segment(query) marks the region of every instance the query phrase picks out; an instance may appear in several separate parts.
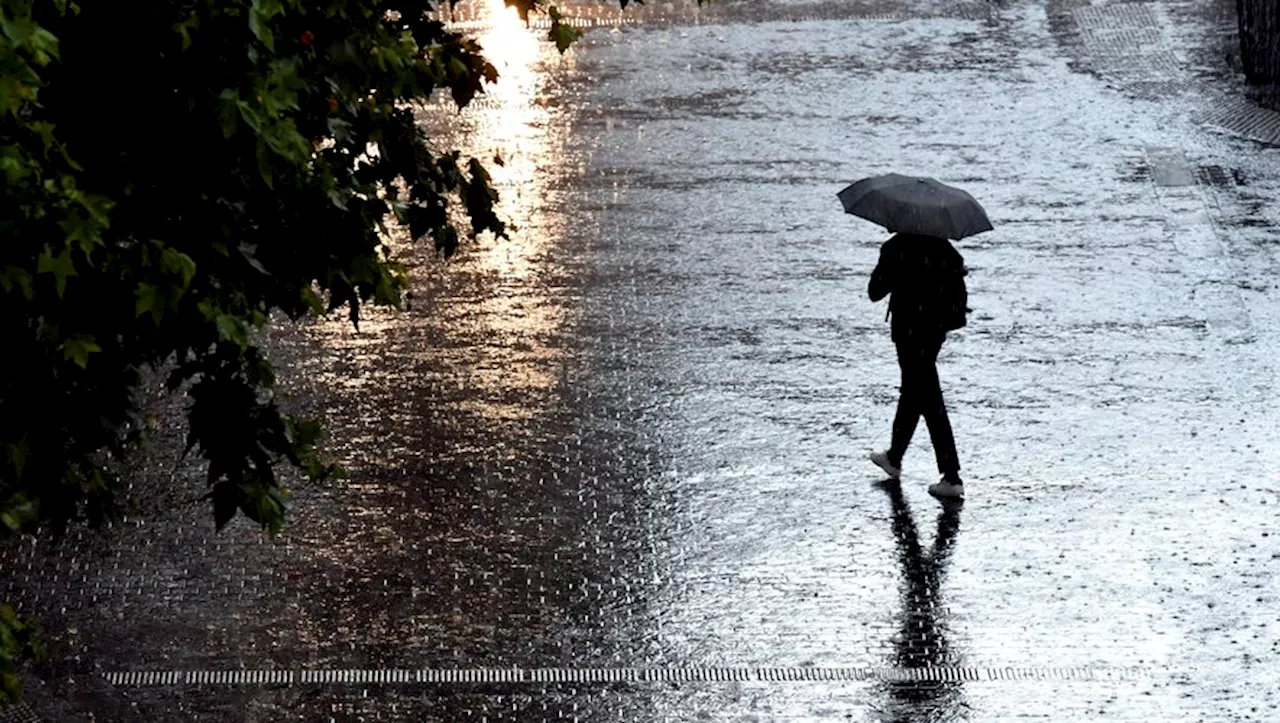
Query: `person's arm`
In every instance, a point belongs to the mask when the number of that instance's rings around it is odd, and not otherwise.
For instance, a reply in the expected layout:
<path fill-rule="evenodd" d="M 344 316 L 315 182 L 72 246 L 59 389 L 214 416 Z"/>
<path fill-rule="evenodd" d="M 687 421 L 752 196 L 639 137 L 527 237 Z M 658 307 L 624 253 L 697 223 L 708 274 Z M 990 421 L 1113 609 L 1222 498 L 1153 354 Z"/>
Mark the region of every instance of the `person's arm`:
<path fill-rule="evenodd" d="M 893 252 L 891 246 L 893 239 L 891 238 L 882 245 L 878 263 L 871 276 L 868 287 L 868 295 L 872 302 L 879 301 L 894 290 L 896 271 Z"/>

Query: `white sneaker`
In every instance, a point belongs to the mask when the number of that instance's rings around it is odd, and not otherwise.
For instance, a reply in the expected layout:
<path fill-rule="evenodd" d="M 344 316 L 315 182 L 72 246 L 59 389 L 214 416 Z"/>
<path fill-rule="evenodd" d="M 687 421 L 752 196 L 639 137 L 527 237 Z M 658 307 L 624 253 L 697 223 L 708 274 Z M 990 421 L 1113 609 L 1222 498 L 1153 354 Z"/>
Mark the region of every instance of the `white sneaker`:
<path fill-rule="evenodd" d="M 944 478 L 928 488 L 928 492 L 933 496 L 944 499 L 964 499 L 964 486 L 962 482 L 951 482 Z"/>
<path fill-rule="evenodd" d="M 879 466 L 891 479 L 899 479 L 901 474 L 901 469 L 893 465 L 890 461 L 886 452 L 871 452 L 869 456 L 870 461 Z"/>

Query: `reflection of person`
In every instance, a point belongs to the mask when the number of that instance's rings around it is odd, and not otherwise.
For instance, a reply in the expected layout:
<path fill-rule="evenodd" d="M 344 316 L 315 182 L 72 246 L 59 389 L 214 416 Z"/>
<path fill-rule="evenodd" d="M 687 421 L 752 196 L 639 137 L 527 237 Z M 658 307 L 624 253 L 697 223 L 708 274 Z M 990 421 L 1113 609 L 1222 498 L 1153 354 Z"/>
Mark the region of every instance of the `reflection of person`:
<path fill-rule="evenodd" d="M 869 281 L 868 294 L 873 302 L 890 295 L 891 337 L 896 347 L 901 373 L 900 395 L 892 429 L 891 446 L 884 452 L 873 452 L 870 458 L 893 479 L 900 477 L 902 460 L 921 416 L 925 419 L 935 451 L 937 464 L 943 479 L 929 487 L 929 492 L 937 497 L 964 498 L 964 489 L 953 434 L 939 382 L 936 360 L 949 326 L 945 299 L 941 298 L 939 279 L 949 273 L 964 274 L 963 259 L 945 238 L 897 233 L 882 245 L 879 261 Z"/>
<path fill-rule="evenodd" d="M 901 591 L 902 613 L 899 629 L 894 644 L 894 665 L 906 669 L 932 669 L 954 665 L 958 662 L 948 643 L 941 617 L 944 609 L 940 594 L 942 579 L 959 527 L 959 505 L 948 505 L 938 517 L 936 534 L 932 550 L 927 556 L 920 545 L 917 529 L 898 483 L 890 481 L 880 485 L 890 496 L 893 514 L 892 527 L 903 576 Z M 960 680 L 891 681 L 887 683 L 889 696 L 896 705 L 892 719 L 906 721 L 929 720 L 951 720 L 964 705 Z"/>

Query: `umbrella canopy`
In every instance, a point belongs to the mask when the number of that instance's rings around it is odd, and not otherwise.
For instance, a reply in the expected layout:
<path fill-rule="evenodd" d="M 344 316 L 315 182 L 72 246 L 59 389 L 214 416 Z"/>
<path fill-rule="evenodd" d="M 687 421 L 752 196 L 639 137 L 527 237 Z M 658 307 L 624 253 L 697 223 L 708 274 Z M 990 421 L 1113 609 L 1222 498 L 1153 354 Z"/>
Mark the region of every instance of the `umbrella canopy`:
<path fill-rule="evenodd" d="M 946 185 L 934 179 L 891 174 L 861 179 L 841 191 L 838 195 L 846 212 L 883 226 L 892 232 L 917 234 L 953 239 L 960 239 L 993 229 L 984 209 L 971 195 L 960 189 Z"/>

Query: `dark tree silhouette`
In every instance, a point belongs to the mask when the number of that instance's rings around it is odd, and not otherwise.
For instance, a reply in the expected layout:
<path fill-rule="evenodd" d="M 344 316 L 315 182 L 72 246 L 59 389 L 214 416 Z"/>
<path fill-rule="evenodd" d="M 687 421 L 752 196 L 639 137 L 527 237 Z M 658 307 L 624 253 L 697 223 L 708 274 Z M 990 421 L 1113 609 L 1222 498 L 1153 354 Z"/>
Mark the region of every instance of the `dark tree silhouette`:
<path fill-rule="evenodd" d="M 120 458 L 148 432 L 138 388 L 143 374 L 166 373 L 171 387 L 188 389 L 188 448 L 207 460 L 212 521 L 220 528 L 240 513 L 273 532 L 283 523 L 286 500 L 275 469 L 290 464 L 317 480 L 338 472 L 318 455 L 320 424 L 288 415 L 273 396 L 274 372 L 252 333 L 274 315 L 295 318 L 345 308 L 355 324 L 365 303 L 398 305 L 408 277 L 385 241 L 390 224 L 450 255 L 470 234 L 505 233 L 483 160 L 434 146 L 414 118 L 415 107 L 441 93 L 463 107 L 498 77 L 476 42 L 432 18 L 432 3 L 395 0 L 0 0 L 0 360 L 0 535 L 59 533 L 74 522 L 103 523 L 122 514 L 125 493 Z M 17 695 L 14 661 L 38 653 L 30 623 L 0 606 L 0 700 Z M 580 33 L 542 0 L 504 0 L 524 15 L 545 10 L 552 17 L 548 37 L 563 51 Z"/>
<path fill-rule="evenodd" d="M 1280 83 L 1280 0 L 1237 0 L 1241 56 L 1242 65 L 1247 79 L 1258 88 L 1265 103 L 1275 106 L 1277 98 L 1276 88 Z"/>

